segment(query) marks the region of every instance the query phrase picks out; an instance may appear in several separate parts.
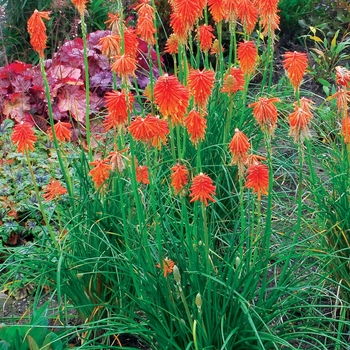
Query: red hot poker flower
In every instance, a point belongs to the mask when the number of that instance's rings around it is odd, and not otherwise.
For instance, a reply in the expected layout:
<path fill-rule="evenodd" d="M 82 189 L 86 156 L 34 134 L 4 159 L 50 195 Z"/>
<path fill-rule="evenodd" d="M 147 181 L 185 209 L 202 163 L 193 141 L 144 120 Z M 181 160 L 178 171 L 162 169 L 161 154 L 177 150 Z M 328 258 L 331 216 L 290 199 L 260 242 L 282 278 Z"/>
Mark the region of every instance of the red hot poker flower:
<path fill-rule="evenodd" d="M 27 29 L 30 36 L 30 42 L 34 50 L 38 53 L 39 57 L 44 58 L 44 50 L 47 46 L 46 45 L 47 40 L 46 29 L 43 19 L 50 20 L 49 16 L 50 12 L 42 12 L 35 10 L 31 17 L 29 19 L 27 25 Z"/>
<path fill-rule="evenodd" d="M 184 123 L 190 136 L 191 142 L 196 145 L 199 141 L 204 139 L 205 135 L 207 121 L 200 113 L 195 110 L 191 110 L 188 115 L 184 120 Z"/>
<path fill-rule="evenodd" d="M 174 33 L 172 33 L 167 40 L 164 52 L 171 54 L 177 54 L 178 52 L 179 39 L 177 35 Z"/>
<path fill-rule="evenodd" d="M 16 125 L 13 130 L 13 132 L 11 137 L 13 144 L 17 145 L 17 152 L 22 152 L 23 154 L 27 151 L 30 150 L 34 150 L 34 144 L 36 141 L 36 137 L 33 129 L 30 124 L 22 121 Z"/>
<path fill-rule="evenodd" d="M 140 165 L 136 166 L 136 181 L 140 183 L 147 184 L 151 183 L 150 182 L 149 180 L 148 167 L 146 166 L 138 166 Z"/>
<path fill-rule="evenodd" d="M 254 71 L 255 66 L 257 57 L 257 51 L 255 43 L 252 41 L 245 41 L 239 43 L 237 52 L 238 54 L 238 58 L 240 62 L 240 66 L 244 74 L 253 73 Z"/>
<path fill-rule="evenodd" d="M 127 80 L 129 76 L 135 76 L 136 64 L 136 59 L 128 55 L 114 56 L 115 61 L 111 64 L 111 70 L 117 73 L 117 75 L 123 79 L 125 81 Z"/>
<path fill-rule="evenodd" d="M 243 71 L 239 68 L 231 68 L 229 72 L 224 76 L 223 86 L 221 91 L 229 94 L 235 93 L 240 90 L 244 90 L 244 87 L 245 83 Z"/>
<path fill-rule="evenodd" d="M 174 265 L 175 265 L 173 261 L 170 259 L 166 257 L 164 260 L 163 258 L 162 265 L 164 277 L 166 277 L 171 273 L 173 272 Z M 158 266 L 156 267 L 161 268 L 161 265 L 159 264 L 156 265 Z"/>
<path fill-rule="evenodd" d="M 273 135 L 275 129 L 277 124 L 278 110 L 274 104 L 277 102 L 281 102 L 279 98 L 270 98 L 262 97 L 256 102 L 249 105 L 251 109 L 253 106 L 253 114 L 256 120 L 262 129 L 267 131 L 271 135 Z"/>
<path fill-rule="evenodd" d="M 136 33 L 144 40 L 151 45 L 155 44 L 154 34 L 156 30 L 154 26 L 154 15 L 155 11 L 153 7 L 149 4 L 149 0 L 141 0 L 139 5 L 134 8 L 138 13 L 138 18 L 136 28 Z"/>
<path fill-rule="evenodd" d="M 257 163 L 250 165 L 248 169 L 247 170 L 247 179 L 245 185 L 245 187 L 254 189 L 253 190 L 253 192 L 258 193 L 258 199 L 260 202 L 261 196 L 261 194 L 268 194 L 269 180 L 268 167 L 264 164 L 255 164 Z"/>
<path fill-rule="evenodd" d="M 240 177 L 241 176 L 243 176 L 244 170 L 244 165 L 246 161 L 247 157 L 248 150 L 250 146 L 250 144 L 246 135 L 238 129 L 235 129 L 235 133 L 231 141 L 228 146 L 228 147 L 232 154 L 233 155 L 232 160 L 232 164 L 237 164 Z"/>
<path fill-rule="evenodd" d="M 176 165 L 171 168 L 172 172 L 171 177 L 171 184 L 174 189 L 175 194 L 178 194 L 183 191 L 184 188 L 187 184 L 189 180 L 188 177 L 188 171 L 185 165 L 182 165 L 178 163 Z"/>
<path fill-rule="evenodd" d="M 72 130 L 72 126 L 70 123 L 58 121 L 54 126 L 54 128 L 57 140 L 62 141 L 70 141 L 72 133 L 71 128 Z M 51 128 L 48 133 L 49 136 L 52 141 L 53 137 L 53 136 Z"/>
<path fill-rule="evenodd" d="M 110 175 L 109 170 L 111 170 L 111 165 L 108 164 L 108 160 L 96 160 L 94 161 L 89 163 L 90 165 L 94 167 L 89 173 L 90 177 L 91 176 L 96 188 L 98 188 L 108 179 Z"/>
<path fill-rule="evenodd" d="M 196 70 L 192 69 L 189 74 L 188 79 L 188 85 L 191 95 L 193 95 L 195 101 L 200 109 L 205 109 L 210 95 L 212 91 L 214 85 L 215 79 L 215 72 L 211 70 Z"/>
<path fill-rule="evenodd" d="M 215 199 L 211 196 L 215 195 L 215 191 L 216 187 L 213 183 L 212 179 L 207 175 L 203 173 L 201 173 L 195 177 L 194 178 L 192 182 L 192 185 L 190 189 L 191 193 L 190 194 L 191 199 L 190 202 L 196 201 L 200 201 L 206 205 L 207 207 L 208 203 L 208 200 L 215 202 Z"/>
<path fill-rule="evenodd" d="M 215 38 L 213 34 L 212 33 L 214 30 L 212 26 L 210 25 L 204 25 L 206 24 L 199 26 L 198 31 L 198 40 L 200 44 L 200 49 L 204 52 L 208 52 L 211 48 L 214 37 Z"/>
<path fill-rule="evenodd" d="M 350 116 L 349 116 L 342 119 L 342 131 L 345 145 L 346 144 L 350 144 Z"/>
<path fill-rule="evenodd" d="M 306 109 L 301 106 L 299 107 L 297 103 L 293 104 L 295 105 L 294 112 L 290 114 L 288 118 L 289 118 L 290 130 L 289 135 L 294 137 L 294 141 L 297 142 L 301 141 L 302 142 L 305 138 L 309 137 L 309 127 L 310 119 L 312 118 L 312 114 L 308 108 Z"/>
<path fill-rule="evenodd" d="M 308 62 L 307 55 L 304 53 L 293 51 L 295 52 L 286 52 L 284 55 L 283 65 L 287 72 L 288 77 L 291 83 L 295 90 L 299 89 L 303 77 L 306 71 L 307 66 Z"/>
<path fill-rule="evenodd" d="M 130 124 L 129 128 L 128 128 L 134 139 L 145 142 L 152 142 L 154 146 L 158 146 L 159 141 L 165 142 L 166 136 L 169 132 L 169 128 L 168 124 L 165 120 L 161 120 L 157 117 L 150 114 L 144 118 L 140 117 L 136 117 Z"/>
<path fill-rule="evenodd" d="M 238 15 L 241 20 L 243 26 L 248 34 L 251 34 L 256 24 L 258 19 L 259 12 L 258 10 L 250 0 L 240 0 L 239 4 L 238 5 Z"/>
<path fill-rule="evenodd" d="M 116 34 L 112 34 L 114 35 L 108 35 L 99 39 L 99 45 L 101 45 L 101 51 L 103 55 L 110 59 L 111 58 L 119 54 L 120 52 L 121 38 L 122 37 Z"/>
<path fill-rule="evenodd" d="M 103 123 L 107 131 L 112 128 L 116 129 L 116 127 L 125 125 L 128 120 L 128 113 L 131 111 L 134 99 L 133 95 L 129 92 L 127 96 L 124 91 L 118 91 L 112 90 L 114 91 L 108 92 L 105 95 L 106 105 L 108 109 L 109 114 L 106 119 Z"/>
<path fill-rule="evenodd" d="M 51 179 L 49 184 L 47 185 L 45 189 L 45 193 L 43 195 L 44 200 L 48 201 L 57 198 L 57 197 L 67 193 L 67 189 L 66 188 L 62 186 L 61 182 L 59 180 Z"/>
<path fill-rule="evenodd" d="M 350 71 L 346 69 L 347 68 L 341 66 L 337 66 L 335 69 L 336 73 L 336 81 L 337 85 L 339 85 L 347 87 L 349 85 L 350 81 Z"/>
<path fill-rule="evenodd" d="M 189 92 L 187 88 L 183 86 L 175 76 L 170 76 L 166 74 L 160 77 L 159 77 L 154 87 L 154 96 L 155 102 L 158 106 L 162 115 L 166 117 L 170 115 L 174 124 L 181 123 L 188 106 L 189 100 Z"/>
<path fill-rule="evenodd" d="M 79 13 L 81 17 L 84 16 L 85 9 L 86 7 L 87 0 L 72 0 L 73 5 L 75 6 Z"/>
<path fill-rule="evenodd" d="M 215 23 L 217 23 L 223 20 L 225 16 L 225 11 L 224 4 L 223 0 L 208 0 L 208 4 L 210 13 L 211 13 Z"/>

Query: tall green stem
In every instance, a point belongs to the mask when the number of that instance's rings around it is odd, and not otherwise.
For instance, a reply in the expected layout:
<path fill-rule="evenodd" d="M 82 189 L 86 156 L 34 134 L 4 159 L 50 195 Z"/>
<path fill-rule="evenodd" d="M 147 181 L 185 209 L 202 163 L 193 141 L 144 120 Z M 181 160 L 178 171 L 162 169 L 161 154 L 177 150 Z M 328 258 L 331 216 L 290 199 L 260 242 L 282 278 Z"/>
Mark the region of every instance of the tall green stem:
<path fill-rule="evenodd" d="M 85 116 L 86 118 L 85 123 L 86 131 L 86 135 L 88 150 L 89 161 L 91 162 L 93 160 L 92 153 L 91 143 L 90 120 L 90 92 L 89 75 L 89 71 L 87 51 L 87 42 L 86 38 L 87 34 L 87 29 L 85 21 L 84 16 L 81 16 L 81 25 L 82 31 L 83 47 L 84 63 L 85 75 L 85 79 L 86 101 L 86 112 Z"/>

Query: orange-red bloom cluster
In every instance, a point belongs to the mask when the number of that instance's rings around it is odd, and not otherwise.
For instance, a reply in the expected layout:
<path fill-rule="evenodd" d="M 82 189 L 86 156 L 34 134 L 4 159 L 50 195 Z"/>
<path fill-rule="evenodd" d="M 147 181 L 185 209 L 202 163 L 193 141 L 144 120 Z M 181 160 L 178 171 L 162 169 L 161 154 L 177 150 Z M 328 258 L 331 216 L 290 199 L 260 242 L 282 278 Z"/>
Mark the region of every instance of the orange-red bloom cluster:
<path fill-rule="evenodd" d="M 120 77 L 125 81 L 130 77 L 128 76 L 135 76 L 136 64 L 137 62 L 135 58 L 127 54 L 122 54 L 124 55 L 118 55 L 114 57 L 114 61 L 111 65 L 111 70 L 113 71 Z"/>
<path fill-rule="evenodd" d="M 228 73 L 224 76 L 223 86 L 221 91 L 230 94 L 235 93 L 240 90 L 244 90 L 245 81 L 244 78 L 244 74 L 241 68 L 237 68 L 235 67 L 230 69 Z"/>
<path fill-rule="evenodd" d="M 143 166 L 137 165 L 136 168 L 136 181 L 140 183 L 147 184 L 151 183 L 150 182 L 149 179 L 148 168 L 147 166 Z"/>
<path fill-rule="evenodd" d="M 347 68 L 341 66 L 337 66 L 335 69 L 336 73 L 336 81 L 337 85 L 345 86 L 345 87 L 349 86 L 350 80 L 350 71 L 346 69 Z"/>
<path fill-rule="evenodd" d="M 90 177 L 91 176 L 96 188 L 98 188 L 108 179 L 110 175 L 109 171 L 111 170 L 111 166 L 112 165 L 108 164 L 108 160 L 96 160 L 94 161 L 89 163 L 90 165 L 94 167 L 89 173 Z"/>
<path fill-rule="evenodd" d="M 165 277 L 166 277 L 171 273 L 173 272 L 174 265 L 175 265 L 173 261 L 171 259 L 167 258 L 164 258 L 162 262 L 162 266 L 160 264 L 157 264 L 157 267 L 160 268 L 162 267 L 163 269 L 164 278 Z"/>
<path fill-rule="evenodd" d="M 250 165 L 247 170 L 247 177 L 245 185 L 245 187 L 250 188 L 252 188 L 254 192 L 258 194 L 258 200 L 262 199 L 261 198 L 261 194 L 268 194 L 269 180 L 268 167 L 264 164 L 260 164 L 256 163 L 251 165 Z"/>
<path fill-rule="evenodd" d="M 254 29 L 258 19 L 259 12 L 257 8 L 250 0 L 240 0 L 238 3 L 238 15 L 241 20 L 243 27 L 244 25 L 245 31 L 249 34 L 251 34 L 253 30 Z"/>
<path fill-rule="evenodd" d="M 195 176 L 192 182 L 192 185 L 190 189 L 190 197 L 192 197 L 193 198 L 189 201 L 191 202 L 196 201 L 200 201 L 206 205 L 207 207 L 208 203 L 208 200 L 215 202 L 215 199 L 211 196 L 215 195 L 216 186 L 213 183 L 212 179 L 207 175 L 203 173 L 198 174 L 200 175 Z"/>
<path fill-rule="evenodd" d="M 70 141 L 72 133 L 71 128 L 72 130 L 72 125 L 70 124 L 71 123 L 58 121 L 54 126 L 54 129 L 57 140 L 62 141 Z M 52 130 L 51 128 L 48 132 L 48 134 L 51 140 L 53 140 L 53 135 Z"/>
<path fill-rule="evenodd" d="M 283 65 L 287 72 L 288 77 L 291 83 L 295 90 L 299 89 L 301 83 L 307 67 L 308 63 L 308 59 L 306 54 L 304 53 L 293 51 L 295 52 L 286 52 L 284 55 Z"/>
<path fill-rule="evenodd" d="M 140 4 L 134 8 L 137 10 L 138 16 L 136 28 L 136 33 L 144 40 L 151 45 L 155 44 L 154 34 L 156 30 L 154 26 L 155 11 L 153 7 L 149 4 L 149 0 L 140 0 Z"/>
<path fill-rule="evenodd" d="M 297 142 L 301 141 L 302 142 L 305 138 L 309 137 L 309 128 L 310 120 L 312 117 L 311 109 L 311 105 L 312 101 L 303 97 L 300 101 L 300 106 L 296 103 L 294 103 L 294 112 L 289 115 L 289 119 L 290 129 L 289 135 L 294 137 L 294 141 Z"/>
<path fill-rule="evenodd" d="M 72 0 L 73 5 L 75 6 L 78 11 L 80 15 L 80 16 L 84 16 L 84 14 L 86 7 L 87 0 Z"/>
<path fill-rule="evenodd" d="M 150 114 L 144 118 L 140 117 L 136 117 L 130 124 L 129 128 L 128 128 L 134 139 L 145 142 L 149 143 L 150 141 L 155 146 L 159 146 L 160 141 L 164 144 L 166 141 L 166 136 L 169 132 L 169 128 L 168 124 L 166 120 L 162 120 L 158 117 Z"/>
<path fill-rule="evenodd" d="M 105 94 L 106 104 L 109 113 L 103 123 L 103 124 L 107 132 L 111 128 L 115 129 L 126 124 L 128 120 L 128 113 L 131 111 L 134 100 L 133 95 L 129 92 L 127 96 L 124 90 L 120 91 L 114 91 L 114 90 Z"/>
<path fill-rule="evenodd" d="M 180 83 L 177 77 L 166 74 L 158 78 L 154 88 L 154 94 L 155 102 L 158 106 L 161 114 L 166 117 L 170 116 L 174 124 L 181 123 L 186 112 L 188 106 L 189 100 L 189 92 L 187 88 Z"/>
<path fill-rule="evenodd" d="M 238 129 L 235 129 L 235 133 L 231 141 L 228 146 L 228 147 L 232 154 L 232 164 L 237 164 L 240 176 L 242 176 L 244 172 L 244 165 L 246 161 L 249 147 L 250 147 L 250 144 L 246 135 Z"/>
<path fill-rule="evenodd" d="M 215 80 L 215 72 L 211 70 L 202 69 L 204 70 L 198 70 L 192 69 L 189 74 L 188 79 L 188 85 L 190 93 L 194 96 L 194 100 L 197 105 L 201 109 L 205 110 L 209 98 L 213 89 Z"/>
<path fill-rule="evenodd" d="M 36 141 L 36 137 L 33 129 L 30 124 L 22 121 L 16 125 L 13 130 L 13 132 L 11 137 L 13 144 L 17 145 L 17 152 L 22 152 L 23 154 L 27 151 L 30 150 L 34 150 L 34 144 Z"/>
<path fill-rule="evenodd" d="M 171 177 L 171 184 L 174 189 L 175 194 L 178 194 L 183 191 L 185 186 L 187 185 L 189 180 L 188 177 L 188 171 L 185 165 L 182 165 L 178 163 L 176 165 L 171 168 L 172 172 Z"/>
<path fill-rule="evenodd" d="M 171 54 L 177 54 L 178 52 L 179 39 L 175 33 L 172 33 L 167 40 L 164 52 Z"/>
<path fill-rule="evenodd" d="M 67 189 L 66 188 L 62 186 L 61 182 L 59 180 L 51 179 L 50 183 L 46 186 L 45 191 L 45 192 L 43 195 L 44 200 L 48 201 L 51 200 L 56 199 L 57 197 L 67 193 Z"/>
<path fill-rule="evenodd" d="M 191 142 L 196 145 L 199 141 L 204 139 L 207 121 L 199 112 L 195 110 L 191 110 L 188 115 L 184 120 L 184 124 L 187 129 L 188 134 L 189 132 Z"/>
<path fill-rule="evenodd" d="M 200 45 L 200 49 L 204 52 L 208 52 L 211 49 L 213 40 L 215 38 L 213 34 L 212 34 L 214 30 L 212 26 L 204 24 L 204 25 L 199 26 L 198 31 L 198 40 Z"/>
<path fill-rule="evenodd" d="M 278 111 L 274 103 L 281 102 L 279 98 L 269 98 L 263 97 L 258 99 L 258 101 L 249 105 L 250 108 L 253 108 L 253 114 L 257 122 L 263 130 L 267 131 L 272 136 L 277 125 Z"/>
<path fill-rule="evenodd" d="M 253 73 L 254 71 L 257 58 L 257 51 L 255 43 L 252 41 L 247 41 L 243 40 L 245 41 L 239 43 L 237 52 L 239 61 L 240 62 L 240 66 L 244 74 Z"/>
<path fill-rule="evenodd" d="M 99 45 L 101 45 L 101 51 L 103 55 L 110 59 L 111 58 L 119 54 L 120 50 L 121 40 L 121 36 L 117 34 L 111 34 L 113 35 L 108 35 L 99 39 Z"/>
<path fill-rule="evenodd" d="M 29 19 L 27 25 L 28 32 L 30 36 L 30 42 L 34 50 L 38 53 L 39 57 L 44 58 L 44 50 L 46 47 L 47 36 L 46 33 L 46 28 L 43 19 L 49 20 L 50 18 L 49 16 L 50 12 L 42 12 L 35 10 L 31 17 Z"/>
<path fill-rule="evenodd" d="M 345 145 L 346 144 L 350 144 L 350 116 L 349 116 L 342 119 L 342 131 Z"/>

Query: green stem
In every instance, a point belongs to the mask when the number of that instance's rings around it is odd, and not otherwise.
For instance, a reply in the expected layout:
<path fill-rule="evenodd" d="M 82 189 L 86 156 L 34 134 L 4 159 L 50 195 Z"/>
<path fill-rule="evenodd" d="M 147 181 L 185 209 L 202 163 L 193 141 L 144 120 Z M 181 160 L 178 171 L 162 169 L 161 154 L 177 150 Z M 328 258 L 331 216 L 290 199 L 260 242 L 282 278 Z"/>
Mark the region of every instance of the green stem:
<path fill-rule="evenodd" d="M 85 122 L 86 132 L 86 136 L 88 149 L 89 161 L 93 161 L 91 143 L 90 119 L 90 94 L 89 73 L 89 69 L 87 51 L 87 42 L 86 38 L 87 34 L 87 29 L 85 21 L 84 16 L 81 16 L 81 25 L 82 31 L 83 47 L 84 63 L 85 75 L 85 79 L 86 101 L 86 115 L 85 113 L 86 118 Z"/>
<path fill-rule="evenodd" d="M 28 150 L 25 150 L 25 154 L 28 165 L 29 170 L 33 184 L 39 207 L 39 209 L 43 217 L 43 219 L 48 230 L 52 242 L 57 250 L 59 250 L 59 245 L 56 238 L 55 234 L 54 234 L 51 226 L 48 219 L 44 208 L 42 202 L 37 183 L 35 177 L 33 169 L 28 152 Z"/>
<path fill-rule="evenodd" d="M 62 171 L 65 183 L 68 191 L 71 208 L 75 208 L 74 201 L 74 195 L 72 182 L 70 177 L 69 172 L 63 160 L 59 145 L 54 127 L 54 123 L 53 114 L 52 104 L 50 90 L 45 69 L 44 59 L 40 58 L 39 62 L 40 62 L 41 73 L 43 78 L 48 109 L 49 118 L 53 140 L 54 145 L 58 159 L 60 167 Z"/>

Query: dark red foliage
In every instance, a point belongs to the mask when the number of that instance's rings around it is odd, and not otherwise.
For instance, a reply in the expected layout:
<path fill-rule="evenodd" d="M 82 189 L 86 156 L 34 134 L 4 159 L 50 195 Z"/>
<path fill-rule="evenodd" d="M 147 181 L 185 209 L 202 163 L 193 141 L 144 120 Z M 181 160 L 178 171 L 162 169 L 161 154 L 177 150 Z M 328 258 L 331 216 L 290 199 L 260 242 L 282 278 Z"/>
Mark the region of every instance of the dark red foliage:
<path fill-rule="evenodd" d="M 49 84 L 54 120 L 60 120 L 72 119 L 85 124 L 85 107 L 86 101 L 85 78 L 83 43 L 82 39 L 78 38 L 67 42 L 54 54 L 52 59 L 45 61 L 45 68 Z M 33 123 L 33 119 L 49 120 L 44 84 L 39 66 L 16 61 L 0 69 L 0 122 L 6 118 L 12 118 L 17 121 L 26 120 Z M 103 98 L 106 92 L 112 90 L 113 77 L 107 57 L 101 54 L 99 43 L 100 38 L 110 34 L 110 31 L 96 31 L 87 36 L 87 50 L 89 69 L 90 97 L 90 112 L 92 116 L 105 107 Z M 139 65 L 136 74 L 139 87 L 143 88 L 149 83 L 148 45 L 140 39 L 137 60 Z M 151 55 L 154 67 L 157 67 L 156 53 L 152 48 Z M 157 68 L 152 68 L 155 79 L 159 76 Z"/>

